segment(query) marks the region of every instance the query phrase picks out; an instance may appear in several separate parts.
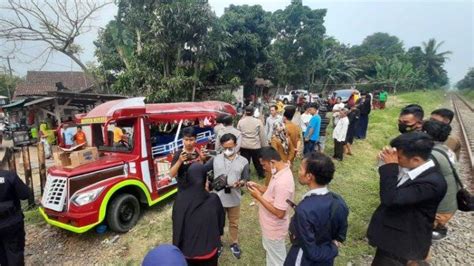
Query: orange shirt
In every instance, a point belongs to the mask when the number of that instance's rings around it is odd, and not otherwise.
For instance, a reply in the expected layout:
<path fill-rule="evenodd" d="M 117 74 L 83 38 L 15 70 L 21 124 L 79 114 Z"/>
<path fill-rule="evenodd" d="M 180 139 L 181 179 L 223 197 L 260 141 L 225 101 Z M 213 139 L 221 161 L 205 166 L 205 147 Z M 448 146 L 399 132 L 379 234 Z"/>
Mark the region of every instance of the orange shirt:
<path fill-rule="evenodd" d="M 86 137 L 85 133 L 81 131 L 82 132 L 77 132 L 74 137 L 74 139 L 77 145 L 79 145 L 85 143 L 86 143 Z"/>

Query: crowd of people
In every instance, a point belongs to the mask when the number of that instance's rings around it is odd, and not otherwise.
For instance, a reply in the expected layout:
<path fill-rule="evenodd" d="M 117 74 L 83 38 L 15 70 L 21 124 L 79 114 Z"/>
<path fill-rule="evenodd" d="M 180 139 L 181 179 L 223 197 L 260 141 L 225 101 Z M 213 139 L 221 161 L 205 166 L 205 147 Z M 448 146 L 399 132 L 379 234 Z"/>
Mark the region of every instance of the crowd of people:
<path fill-rule="evenodd" d="M 277 105 L 271 106 L 269 116 L 264 120 L 255 117 L 254 107 L 248 105 L 244 110 L 245 114 L 238 122 L 228 115 L 217 117 L 215 154 L 206 149 L 197 148 L 196 133 L 192 127 L 182 129 L 183 148 L 175 152 L 169 174 L 177 180 L 178 192 L 173 205 L 172 216 L 173 245 L 162 245 L 149 252 L 144 259 L 143 265 L 218 265 L 219 256 L 228 248 L 237 260 L 245 253 L 239 242 L 239 227 L 244 189 L 253 198 L 252 205 L 257 205 L 266 265 L 333 265 L 347 234 L 349 209 L 343 198 L 328 189 L 336 170 L 334 160 L 342 161 L 344 154 L 351 155 L 353 140 L 366 138 L 373 97 L 368 93 L 363 93 L 344 104 L 339 97 L 333 105 L 311 103 L 302 108 L 299 125 L 292 120 L 299 108 L 290 104 L 280 110 Z M 424 111 L 420 105 L 412 104 L 401 109 L 398 121 L 399 134 L 379 154 L 380 204 L 372 215 L 367 233 L 368 243 L 377 249 L 371 265 L 425 265 L 429 263 L 431 240 L 440 240 L 448 234 L 448 222 L 459 208 L 456 195 L 462 185 L 455 169 L 461 145 L 459 139 L 451 135 L 451 122 L 454 116 L 452 111 L 444 108 L 433 111 L 429 119 L 424 121 Z M 23 221 L 18 201 L 28 196 L 28 189 L 14 173 L 0 171 L 0 216 L 16 213 L 15 220 Z M 0 265 L 21 264 L 24 244 L 24 228 L 10 221 L 4 222 L 0 219 Z M 328 127 L 332 118 L 334 153 L 333 158 L 324 154 Z M 308 190 L 301 199 L 295 199 L 295 180 Z M 251 180 L 250 162 L 254 165 L 258 180 Z M 23 243 L 20 253 L 12 251 L 12 243 Z M 288 251 L 285 242 L 288 237 L 292 244 Z M 299 157 L 301 161 L 297 170 L 294 161 Z M 224 237 L 226 222 L 228 226 L 227 238 Z"/>
<path fill-rule="evenodd" d="M 281 114 L 276 106 L 271 106 L 269 116 L 263 121 L 254 117 L 253 106 L 246 106 L 244 116 L 233 128 L 230 117 L 223 117 L 217 120 L 225 125 L 216 128 L 221 153 L 210 159 L 204 153 L 195 158 L 199 171 L 182 170 L 182 176 L 178 175 L 178 180 L 187 180 L 198 174 L 201 193 L 207 193 L 207 201 L 213 201 L 215 214 L 211 215 L 204 211 L 200 222 L 195 209 L 179 205 L 189 196 L 186 189 L 179 190 L 173 211 L 173 244 L 181 250 L 189 265 L 216 265 L 220 254 L 225 250 L 224 221 L 227 215 L 230 251 L 238 260 L 243 254 L 238 237 L 242 190 L 246 189 L 257 204 L 262 243 L 266 256 L 266 265 L 332 265 L 342 243 L 346 239 L 349 209 L 343 198 L 329 190 L 328 185 L 334 177 L 335 167 L 333 160 L 343 160 L 343 154 L 352 154 L 351 145 L 354 139 L 363 139 L 367 137 L 368 117 L 371 111 L 371 96 L 364 92 L 353 104 L 343 103 L 338 98 L 332 109 L 334 152 L 333 159 L 323 153 L 327 127 L 331 122 L 327 115 L 328 106 L 310 103 L 302 111 L 299 126 L 292 121 L 297 110 L 296 106 L 285 106 Z M 379 153 L 380 202 L 371 219 L 367 234 L 369 244 L 377 249 L 372 265 L 428 265 L 430 258 L 429 252 L 432 240 L 440 240 L 447 235 L 447 224 L 458 209 L 456 195 L 461 186 L 455 167 L 460 147 L 460 140 L 450 135 L 453 112 L 447 109 L 440 109 L 433 111 L 429 120 L 424 120 L 424 112 L 421 106 L 412 103 L 401 110 L 398 125 L 401 134 Z M 297 205 L 295 202 L 295 180 L 308 189 Z M 192 133 L 185 133 L 185 153 L 193 152 Z M 183 212 L 196 215 L 192 220 L 192 230 L 183 225 Z M 179 150 L 172 167 L 179 170 L 186 159 Z M 250 161 L 254 164 L 259 181 L 250 179 Z M 216 225 L 212 233 L 199 227 L 201 223 Z M 294 160 L 299 156 L 303 157 L 299 169 L 294 169 Z M 285 241 L 289 235 L 291 246 L 287 252 Z M 189 249 L 190 243 L 201 247 Z M 191 142 L 186 142 L 187 134 L 191 137 Z M 201 245 L 199 234 L 204 234 Z M 198 255 L 194 250 L 202 250 Z M 192 206 L 199 202 L 195 199 Z"/>

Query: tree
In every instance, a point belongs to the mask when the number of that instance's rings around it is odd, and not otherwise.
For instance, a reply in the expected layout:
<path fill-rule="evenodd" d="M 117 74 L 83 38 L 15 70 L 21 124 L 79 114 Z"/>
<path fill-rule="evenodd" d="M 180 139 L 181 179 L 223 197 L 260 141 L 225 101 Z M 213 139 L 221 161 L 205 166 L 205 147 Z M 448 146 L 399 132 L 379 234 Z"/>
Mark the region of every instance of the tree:
<path fill-rule="evenodd" d="M 15 76 L 11 76 L 7 74 L 0 74 L 0 95 L 10 97 L 10 95 L 14 95 L 14 91 L 16 87 L 16 86 L 21 80 L 19 77 Z"/>
<path fill-rule="evenodd" d="M 285 82 L 289 85 L 298 86 L 309 86 L 312 73 L 311 67 L 317 58 L 318 54 L 322 52 L 322 48 L 323 38 L 325 33 L 324 20 L 326 13 L 325 9 L 313 9 L 302 5 L 302 1 L 292 1 L 292 3 L 283 10 L 278 10 L 273 13 L 272 17 L 277 33 L 273 46 L 281 61 L 285 63 L 286 74 L 287 78 Z"/>
<path fill-rule="evenodd" d="M 398 39 L 398 37 L 390 35 L 387 33 L 378 32 L 373 34 L 366 37 L 363 41 L 361 45 L 357 45 L 352 47 L 352 52 L 355 57 L 359 57 L 366 56 L 371 54 L 386 58 L 391 58 L 398 55 L 404 54 L 403 42 Z"/>
<path fill-rule="evenodd" d="M 431 86 L 442 86 L 448 83 L 447 73 L 443 66 L 448 58 L 448 56 L 453 52 L 449 51 L 440 52 L 438 51 L 444 42 L 437 43 L 436 39 L 431 39 L 427 42 L 423 42 L 423 63 Z"/>
<path fill-rule="evenodd" d="M 36 0 L 26 1 L 20 0 L 8 0 L 8 3 L 0 8 L 3 15 L 0 19 L 0 38 L 14 43 L 19 42 L 41 42 L 48 45 L 42 53 L 47 55 L 46 63 L 52 51 L 57 51 L 62 53 L 70 58 L 86 72 L 89 72 L 86 65 L 79 58 L 82 48 L 75 42 L 76 38 L 91 29 L 91 23 L 94 17 L 95 13 L 111 2 L 106 1 L 86 0 L 81 1 L 53 0 L 40 1 Z"/>
<path fill-rule="evenodd" d="M 376 76 L 367 78 L 372 82 L 381 85 L 388 86 L 394 88 L 394 92 L 401 91 L 406 91 L 411 90 L 420 86 L 426 83 L 421 72 L 413 68 L 412 64 L 401 60 L 396 57 L 390 59 L 385 58 L 379 62 L 376 63 Z"/>
<path fill-rule="evenodd" d="M 350 82 L 350 83 L 354 82 L 357 75 L 362 70 L 356 66 L 356 60 L 347 56 L 347 48 L 343 45 L 339 44 L 334 38 L 326 38 L 323 43 L 323 51 L 318 55 L 316 60 L 313 62 L 312 69 L 311 84 L 320 84 L 322 92 L 326 91 L 328 87 L 335 88 L 339 83 Z"/>
<path fill-rule="evenodd" d="M 253 86 L 254 80 L 258 72 L 258 68 L 268 60 L 268 47 L 274 35 L 274 30 L 271 18 L 271 13 L 266 11 L 259 5 L 250 6 L 246 5 L 238 6 L 234 5 L 230 5 L 224 12 L 219 21 L 222 26 L 224 31 L 229 35 L 229 42 L 226 51 L 229 57 L 227 61 L 223 62 L 223 75 L 228 79 L 238 76 L 243 83 L 248 86 Z"/>
<path fill-rule="evenodd" d="M 217 22 L 217 18 L 207 3 L 200 1 L 184 1 L 120 0 L 118 4 L 118 13 L 115 21 L 110 22 L 105 29 L 100 32 L 99 38 L 95 43 L 97 47 L 96 54 L 103 69 L 113 75 L 116 80 L 112 87 L 117 93 L 132 94 L 143 94 L 153 101 L 170 101 L 193 100 L 197 89 L 205 83 L 201 76 L 207 77 L 217 66 L 217 60 L 223 60 L 226 56 L 224 50 L 226 46 L 221 28 Z"/>
<path fill-rule="evenodd" d="M 351 56 L 355 58 L 356 60 L 357 67 L 361 69 L 356 78 L 360 80 L 368 78 L 374 78 L 376 74 L 376 64 L 381 62 L 384 58 L 389 60 L 395 56 L 401 57 L 404 53 L 403 44 L 396 36 L 392 36 L 386 33 L 378 32 L 367 36 L 360 45 L 354 45 L 349 49 Z"/>
<path fill-rule="evenodd" d="M 463 79 L 459 81 L 456 85 L 457 88 L 461 90 L 469 90 L 473 91 L 474 89 L 474 68 L 470 68 L 468 72 L 466 74 Z"/>
<path fill-rule="evenodd" d="M 425 57 L 422 48 L 419 46 L 415 46 L 410 48 L 409 48 L 406 54 L 406 59 L 412 64 L 414 68 L 421 69 L 425 70 L 426 68 L 424 61 Z"/>

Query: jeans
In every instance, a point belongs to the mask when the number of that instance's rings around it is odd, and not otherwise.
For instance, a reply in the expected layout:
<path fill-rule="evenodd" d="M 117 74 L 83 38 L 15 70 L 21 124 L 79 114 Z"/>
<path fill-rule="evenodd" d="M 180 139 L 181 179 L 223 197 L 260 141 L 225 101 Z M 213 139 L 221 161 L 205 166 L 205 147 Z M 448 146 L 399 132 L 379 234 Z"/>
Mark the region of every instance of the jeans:
<path fill-rule="evenodd" d="M 308 154 L 315 150 L 315 147 L 316 141 L 314 141 L 308 140 L 310 141 L 305 141 L 304 146 L 304 155 Z"/>
<path fill-rule="evenodd" d="M 321 136 L 320 135 L 319 140 L 317 144 L 316 150 L 317 150 L 322 153 L 323 153 L 325 148 L 326 136 Z"/>

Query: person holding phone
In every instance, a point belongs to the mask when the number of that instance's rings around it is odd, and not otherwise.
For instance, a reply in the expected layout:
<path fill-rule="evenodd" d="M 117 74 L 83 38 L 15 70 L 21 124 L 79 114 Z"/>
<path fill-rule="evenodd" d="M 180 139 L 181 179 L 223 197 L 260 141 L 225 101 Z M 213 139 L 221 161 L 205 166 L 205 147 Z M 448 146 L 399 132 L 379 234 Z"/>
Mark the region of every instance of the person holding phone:
<path fill-rule="evenodd" d="M 214 192 L 218 195 L 226 212 L 229 224 L 229 231 L 231 243 L 230 248 L 233 255 L 239 260 L 241 256 L 241 250 L 238 239 L 238 234 L 240 214 L 241 196 L 241 189 L 250 178 L 250 170 L 248 160 L 237 153 L 237 137 L 231 133 L 223 134 L 219 141 L 220 145 L 222 148 L 223 152 L 217 155 L 206 163 L 207 170 L 213 169 L 214 178 L 218 178 L 223 176 L 227 183 L 226 187 L 218 191 L 214 188 Z"/>
<path fill-rule="evenodd" d="M 292 245 L 289 252 L 284 265 L 333 265 L 335 257 L 338 255 L 338 249 L 341 244 L 346 238 L 348 223 L 348 218 L 349 210 L 344 200 L 338 195 L 329 191 L 328 184 L 332 181 L 335 170 L 334 164 L 329 157 L 319 152 L 312 152 L 306 156 L 300 165 L 298 180 L 300 184 L 308 187 L 309 191 L 304 194 L 302 201 L 295 207 L 295 213 L 291 220 L 289 228 Z M 290 206 L 295 204 L 288 200 Z"/>
<path fill-rule="evenodd" d="M 197 149 L 196 144 L 196 139 L 197 135 L 193 127 L 188 127 L 183 129 L 183 148 L 175 152 L 171 165 L 170 172 L 170 178 L 177 178 L 178 186 L 178 191 L 187 185 L 187 172 L 189 165 L 195 162 L 201 161 L 205 160 L 205 156 Z"/>
<path fill-rule="evenodd" d="M 274 148 L 270 147 L 263 147 L 261 153 L 261 162 L 264 170 L 272 175 L 268 187 L 251 181 L 247 182 L 247 187 L 250 192 L 252 197 L 256 199 L 259 203 L 259 220 L 262 231 L 262 240 L 263 246 L 266 252 L 266 265 L 283 265 L 286 255 L 285 239 L 288 233 L 289 219 L 288 211 L 290 207 L 286 201 L 293 200 L 295 189 L 293 174 L 288 164 L 282 161 L 280 156 Z"/>

